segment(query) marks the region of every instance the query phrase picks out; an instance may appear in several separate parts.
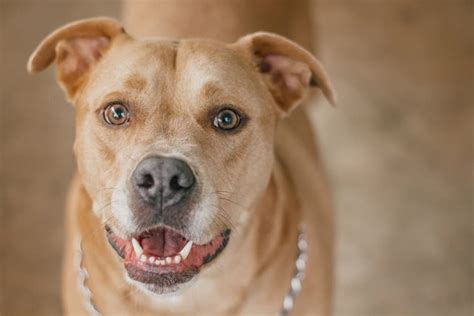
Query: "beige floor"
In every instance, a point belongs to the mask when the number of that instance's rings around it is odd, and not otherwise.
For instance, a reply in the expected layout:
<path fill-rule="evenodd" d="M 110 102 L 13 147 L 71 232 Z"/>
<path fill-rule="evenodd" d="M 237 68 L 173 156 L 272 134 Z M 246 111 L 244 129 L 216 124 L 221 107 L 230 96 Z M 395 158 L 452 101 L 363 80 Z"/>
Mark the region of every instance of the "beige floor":
<path fill-rule="evenodd" d="M 337 108 L 319 107 L 314 114 L 322 144 L 322 149 L 333 185 L 338 209 L 338 267 L 336 314 L 341 316 L 372 315 L 473 315 L 473 245 L 472 182 L 473 92 L 473 1 L 451 0 L 320 0 L 315 3 L 322 58 L 339 92 L 340 104 Z M 118 3 L 113 1 L 19 0 L 1 0 L 0 5 L 0 100 L 1 174 L 0 265 L 0 315 L 54 315 L 60 313 L 59 280 L 64 196 L 74 164 L 71 150 L 73 135 L 73 111 L 54 82 L 52 70 L 31 78 L 25 72 L 25 63 L 29 54 L 41 37 L 62 23 L 87 16 L 100 15 L 119 16 Z"/>

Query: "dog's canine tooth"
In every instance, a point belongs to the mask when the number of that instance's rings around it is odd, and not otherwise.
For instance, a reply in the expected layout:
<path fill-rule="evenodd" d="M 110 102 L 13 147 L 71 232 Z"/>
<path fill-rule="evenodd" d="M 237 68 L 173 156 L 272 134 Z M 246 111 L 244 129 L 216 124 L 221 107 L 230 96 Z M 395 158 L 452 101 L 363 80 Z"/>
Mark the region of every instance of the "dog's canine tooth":
<path fill-rule="evenodd" d="M 183 260 L 185 260 L 188 256 L 192 247 L 193 243 L 192 241 L 188 241 L 179 254 L 180 254 Z"/>
<path fill-rule="evenodd" d="M 174 258 L 174 262 L 177 264 L 179 264 L 181 261 L 181 256 L 180 255 L 176 255 Z"/>
<path fill-rule="evenodd" d="M 134 250 L 137 257 L 138 258 L 143 254 L 143 250 L 138 241 L 134 238 L 132 238 L 132 245 Z"/>
<path fill-rule="evenodd" d="M 150 256 L 148 260 L 149 262 L 153 264 L 155 261 L 155 257 L 151 256 Z"/>

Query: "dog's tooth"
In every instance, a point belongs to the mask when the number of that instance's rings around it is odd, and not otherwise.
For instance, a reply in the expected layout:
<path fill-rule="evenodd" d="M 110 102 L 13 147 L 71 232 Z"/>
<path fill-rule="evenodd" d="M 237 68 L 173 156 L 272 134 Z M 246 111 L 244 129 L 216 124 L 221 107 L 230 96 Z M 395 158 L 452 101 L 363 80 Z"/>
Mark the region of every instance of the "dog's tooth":
<path fill-rule="evenodd" d="M 188 241 L 179 254 L 180 254 L 183 260 L 185 260 L 188 256 L 192 247 L 193 243 L 192 241 Z"/>
<path fill-rule="evenodd" d="M 173 260 L 172 259 L 171 257 L 167 257 L 165 258 L 166 264 L 171 264 Z"/>
<path fill-rule="evenodd" d="M 134 250 L 137 257 L 138 258 L 143 254 L 143 250 L 138 241 L 134 238 L 132 238 L 132 245 Z"/>
<path fill-rule="evenodd" d="M 150 256 L 148 260 L 149 262 L 153 264 L 155 261 L 155 257 L 151 256 Z"/>
<path fill-rule="evenodd" d="M 174 262 L 177 264 L 179 264 L 181 261 L 181 256 L 180 255 L 176 255 L 174 258 Z"/>
<path fill-rule="evenodd" d="M 161 265 L 165 265 L 165 263 L 166 265 L 165 260 L 159 260 L 159 264 Z"/>
<path fill-rule="evenodd" d="M 146 262 L 147 261 L 147 257 L 145 255 L 141 255 L 140 258 L 140 259 L 142 262 Z"/>

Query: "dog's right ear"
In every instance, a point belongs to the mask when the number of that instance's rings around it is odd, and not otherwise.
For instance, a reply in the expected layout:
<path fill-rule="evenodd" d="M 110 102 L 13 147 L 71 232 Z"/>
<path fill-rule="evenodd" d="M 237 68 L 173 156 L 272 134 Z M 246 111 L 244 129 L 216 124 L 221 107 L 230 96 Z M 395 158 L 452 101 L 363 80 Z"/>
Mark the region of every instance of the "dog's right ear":
<path fill-rule="evenodd" d="M 97 63 L 108 49 L 112 41 L 120 34 L 126 34 L 120 23 L 113 18 L 99 17 L 97 18 L 85 19 L 70 23 L 58 29 L 46 37 L 39 45 L 29 58 L 27 68 L 30 73 L 35 73 L 44 70 L 55 60 L 56 68 L 57 78 L 69 98 L 72 99 L 80 86 L 84 83 L 88 73 L 93 65 Z"/>
<path fill-rule="evenodd" d="M 336 96 L 329 79 L 321 63 L 309 52 L 294 42 L 286 38 L 279 35 L 265 32 L 256 32 L 243 37 L 230 46 L 242 52 L 252 63 L 271 93 L 276 103 L 278 112 L 283 116 L 287 115 L 306 98 L 313 88 L 319 88 L 327 99 L 332 105 L 336 105 Z"/>

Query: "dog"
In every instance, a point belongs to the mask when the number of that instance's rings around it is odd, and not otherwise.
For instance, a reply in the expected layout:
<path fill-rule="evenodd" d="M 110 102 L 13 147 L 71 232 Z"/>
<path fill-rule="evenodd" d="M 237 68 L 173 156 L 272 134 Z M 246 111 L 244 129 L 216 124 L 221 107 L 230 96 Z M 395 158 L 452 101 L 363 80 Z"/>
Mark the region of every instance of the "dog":
<path fill-rule="evenodd" d="M 296 43 L 276 34 L 261 32 L 249 34 L 230 44 L 208 39 L 133 38 L 115 19 L 100 17 L 70 23 L 58 29 L 45 38 L 31 55 L 26 68 L 34 74 L 55 63 L 57 79 L 76 111 L 76 134 L 74 148 L 78 168 L 68 195 L 64 268 L 63 300 L 66 315 L 171 315 L 182 314 L 215 315 L 283 314 L 302 315 L 327 315 L 331 314 L 333 235 L 333 214 L 330 196 L 307 118 L 299 106 L 319 89 L 331 103 L 335 103 L 335 94 L 322 65 L 307 51 Z M 295 274 L 295 258 L 302 259 L 302 251 L 304 256 L 296 271 L 305 275 Z"/>

